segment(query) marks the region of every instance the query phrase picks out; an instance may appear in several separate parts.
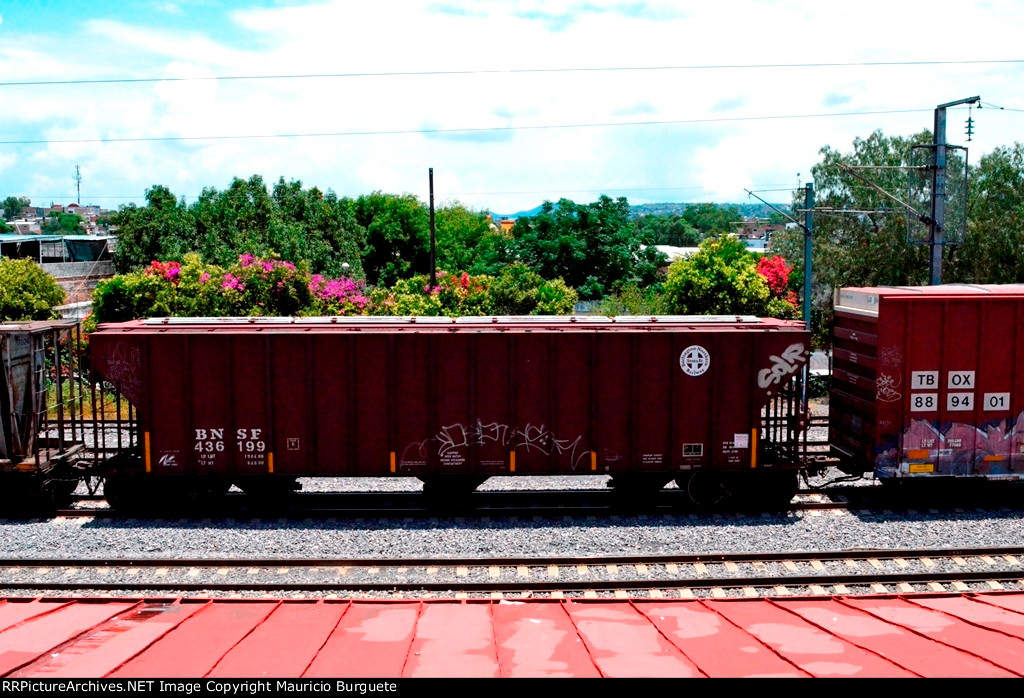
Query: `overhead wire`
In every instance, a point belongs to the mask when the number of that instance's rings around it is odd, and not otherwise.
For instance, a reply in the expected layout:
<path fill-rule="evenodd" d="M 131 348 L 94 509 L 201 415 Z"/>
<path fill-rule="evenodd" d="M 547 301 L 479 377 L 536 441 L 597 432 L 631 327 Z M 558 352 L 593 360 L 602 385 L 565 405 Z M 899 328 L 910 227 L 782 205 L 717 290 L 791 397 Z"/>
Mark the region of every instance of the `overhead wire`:
<path fill-rule="evenodd" d="M 926 109 L 897 109 L 857 112 L 843 112 L 808 114 L 768 115 L 741 117 L 718 117 L 686 119 L 557 124 L 506 126 L 374 130 L 298 133 L 256 134 L 229 134 L 186 136 L 158 136 L 36 139 L 0 140 L 0 145 L 69 144 L 98 143 L 157 142 L 307 138 L 432 134 L 494 132 L 590 128 L 612 128 L 617 127 L 742 122 L 754 121 L 823 118 L 909 113 L 918 113 L 931 111 Z"/>
<path fill-rule="evenodd" d="M 432 70 L 418 71 L 377 71 L 321 73 L 268 74 L 204 76 L 178 76 L 126 78 L 108 78 L 8 81 L 0 81 L 0 87 L 55 86 L 173 82 L 320 79 L 382 77 L 424 77 L 428 76 L 499 75 L 566 73 L 727 70 L 798 69 L 849 67 L 916 67 L 962 65 L 1024 64 L 1024 59 L 980 59 L 972 60 L 819 62 L 799 63 L 702 64 L 647 66 L 618 66 L 535 68 Z"/>

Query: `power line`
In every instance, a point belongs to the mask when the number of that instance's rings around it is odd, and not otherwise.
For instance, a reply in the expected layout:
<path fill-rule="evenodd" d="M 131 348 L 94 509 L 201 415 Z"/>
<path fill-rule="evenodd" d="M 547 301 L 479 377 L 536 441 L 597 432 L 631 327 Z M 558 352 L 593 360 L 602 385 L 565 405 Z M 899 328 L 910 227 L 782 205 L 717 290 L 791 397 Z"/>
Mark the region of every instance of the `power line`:
<path fill-rule="evenodd" d="M 634 187 L 624 186 L 597 186 L 592 188 L 574 189 L 552 187 L 542 190 L 506 190 L 441 192 L 442 197 L 497 195 L 521 195 L 525 194 L 552 195 L 583 193 L 592 193 L 662 191 L 685 191 L 704 192 L 717 191 L 708 187 L 696 186 Z M 800 187 L 772 184 L 758 185 L 756 192 L 791 192 Z M 145 195 L 102 195 L 89 197 L 93 200 L 127 200 L 142 199 Z M 57 200 L 70 196 L 66 194 L 29 194 L 21 195 L 32 200 Z M 200 194 L 195 193 L 175 194 L 177 198 L 199 199 Z"/>
<path fill-rule="evenodd" d="M 274 74 L 177 77 L 109 78 L 103 79 L 4 81 L 0 82 L 0 87 L 88 85 L 107 84 L 129 84 L 167 82 L 274 80 L 385 77 L 406 77 L 567 73 L 628 72 L 727 70 L 801 69 L 862 67 L 912 67 L 966 65 L 1022 64 L 1024 59 L 1005 59 L 1001 60 L 920 61 L 881 61 L 741 64 L 711 64 L 648 66 L 561 67 L 554 68 L 474 69 L 418 71 Z"/>
<path fill-rule="evenodd" d="M 53 139 L 1 140 L 0 145 L 72 144 L 95 143 L 151 142 L 172 142 L 218 140 L 237 140 L 338 137 L 495 132 L 589 128 L 603 128 L 633 126 L 648 126 L 778 120 L 820 118 L 928 112 L 928 109 L 900 109 L 875 111 L 738 117 L 723 117 L 692 119 L 637 121 L 509 126 L 378 130 L 306 133 L 251 134 L 184 136 L 161 136 Z"/>

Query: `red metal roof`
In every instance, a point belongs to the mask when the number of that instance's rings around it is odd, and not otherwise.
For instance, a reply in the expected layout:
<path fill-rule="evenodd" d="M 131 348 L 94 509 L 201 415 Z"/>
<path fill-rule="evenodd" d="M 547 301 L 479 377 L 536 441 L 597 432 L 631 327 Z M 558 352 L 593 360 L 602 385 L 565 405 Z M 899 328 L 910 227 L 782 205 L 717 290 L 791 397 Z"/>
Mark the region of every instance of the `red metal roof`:
<path fill-rule="evenodd" d="M 971 677 L 1024 676 L 1024 593 L 995 592 L 985 594 L 695 600 L 428 600 L 424 601 L 123 599 L 8 599 L 0 602 L 0 675 L 16 678 L 164 678 L 375 677 L 701 677 L 770 676 L 813 677 Z"/>

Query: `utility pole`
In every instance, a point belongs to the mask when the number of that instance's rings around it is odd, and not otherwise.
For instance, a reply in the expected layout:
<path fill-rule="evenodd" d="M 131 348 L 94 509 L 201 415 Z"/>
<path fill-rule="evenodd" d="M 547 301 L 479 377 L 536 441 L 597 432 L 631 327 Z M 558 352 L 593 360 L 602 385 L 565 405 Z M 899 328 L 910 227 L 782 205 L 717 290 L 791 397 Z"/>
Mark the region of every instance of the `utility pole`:
<path fill-rule="evenodd" d="M 814 201 L 814 189 L 812 181 L 805 184 L 805 212 L 803 229 L 804 233 L 804 284 L 803 315 L 807 330 L 811 331 L 811 310 L 812 248 L 813 215 Z"/>
<path fill-rule="evenodd" d="M 944 223 L 945 214 L 947 145 L 946 140 L 946 111 L 948 107 L 979 102 L 981 96 L 975 96 L 938 105 L 934 113 L 933 147 L 934 151 L 934 165 L 932 169 L 932 196 L 929 227 L 930 231 L 929 241 L 930 247 L 930 285 L 941 285 L 943 248 L 945 244 Z"/>
<path fill-rule="evenodd" d="M 73 178 L 76 182 L 77 196 L 76 200 L 79 206 L 80 204 L 80 192 L 82 177 L 80 173 L 80 169 L 79 165 L 75 165 L 75 174 Z"/>
<path fill-rule="evenodd" d="M 804 253 L 803 316 L 807 330 L 811 331 L 811 312 L 812 246 L 814 194 L 813 183 L 809 182 L 805 186 L 805 215 L 803 224 L 787 213 L 777 208 L 750 190 L 745 190 L 749 195 L 757 199 L 799 227 L 804 231 Z M 794 214 L 798 211 L 794 210 Z"/>
<path fill-rule="evenodd" d="M 436 278 L 435 218 L 434 199 L 433 167 L 429 168 L 429 217 L 430 239 L 430 261 L 429 284 L 431 292 L 436 285 Z"/>

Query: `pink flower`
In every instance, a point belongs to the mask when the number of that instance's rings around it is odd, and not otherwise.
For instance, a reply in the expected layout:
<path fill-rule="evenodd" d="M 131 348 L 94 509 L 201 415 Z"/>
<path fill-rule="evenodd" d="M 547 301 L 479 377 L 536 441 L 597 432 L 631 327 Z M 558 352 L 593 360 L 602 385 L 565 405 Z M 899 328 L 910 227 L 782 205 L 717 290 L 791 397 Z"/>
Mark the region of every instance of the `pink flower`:
<path fill-rule="evenodd" d="M 199 279 L 199 283 L 204 284 L 211 278 L 210 274 L 204 272 Z"/>

